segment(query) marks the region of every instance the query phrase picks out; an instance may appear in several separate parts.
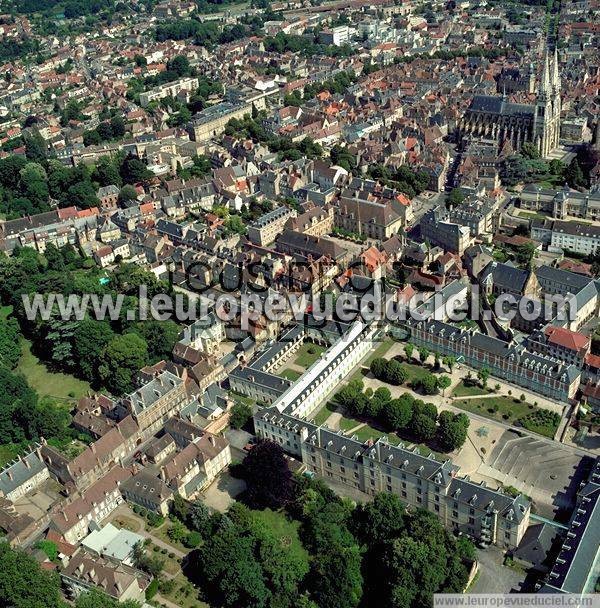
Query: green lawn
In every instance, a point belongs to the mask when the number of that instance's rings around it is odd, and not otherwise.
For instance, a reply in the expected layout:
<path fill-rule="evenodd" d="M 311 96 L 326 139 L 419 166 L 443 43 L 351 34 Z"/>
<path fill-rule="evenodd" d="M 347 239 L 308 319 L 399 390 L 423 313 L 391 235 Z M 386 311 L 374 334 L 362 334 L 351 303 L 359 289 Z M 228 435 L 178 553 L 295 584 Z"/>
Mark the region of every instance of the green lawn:
<path fill-rule="evenodd" d="M 453 405 L 460 408 L 500 422 L 522 426 L 531 431 L 553 438 L 560 420 L 553 417 L 551 412 L 537 408 L 533 405 L 508 396 L 493 396 L 493 397 L 463 400 L 455 399 Z"/>
<path fill-rule="evenodd" d="M 351 434 L 352 436 L 356 436 L 360 442 L 364 442 L 370 439 L 375 441 L 381 437 L 387 435 L 391 443 L 397 443 L 397 441 L 394 441 L 391 433 L 387 433 L 374 428 L 368 425 L 367 425 Z"/>
<path fill-rule="evenodd" d="M 418 380 L 426 376 L 431 372 L 431 368 L 417 364 L 409 363 L 408 364 L 405 360 L 401 361 L 403 367 L 407 370 L 408 374 L 408 378 L 407 383 L 408 384 L 414 380 Z"/>
<path fill-rule="evenodd" d="M 260 511 L 252 511 L 252 515 L 256 521 L 263 524 L 279 541 L 282 547 L 286 548 L 291 554 L 308 565 L 309 556 L 308 553 L 301 543 L 298 532 L 300 526 L 300 522 L 296 520 L 291 520 L 286 517 L 285 513 L 268 509 Z"/>
<path fill-rule="evenodd" d="M 159 590 L 160 596 L 181 608 L 209 608 L 209 605 L 199 599 L 199 590 L 181 573 L 174 577 L 175 584 L 172 591 L 167 595 Z M 158 606 L 163 604 L 157 595 L 153 600 L 156 600 Z"/>
<path fill-rule="evenodd" d="M 537 409 L 520 418 L 518 421 L 523 427 L 530 431 L 538 433 L 547 437 L 553 439 L 556 433 L 557 428 L 560 423 L 560 416 L 556 413 L 545 410 Z"/>
<path fill-rule="evenodd" d="M 315 425 L 320 425 L 324 424 L 331 414 L 332 412 L 336 411 L 336 406 L 333 402 L 329 402 L 325 405 L 313 416 Z"/>
<path fill-rule="evenodd" d="M 0 445 L 0 469 L 9 462 L 15 459 L 23 449 L 24 446 L 17 444 L 8 444 Z"/>
<path fill-rule="evenodd" d="M 452 396 L 456 397 L 473 396 L 478 396 L 489 395 L 488 390 L 482 388 L 476 385 L 465 385 L 464 381 L 461 381 L 454 389 L 452 392 Z"/>
<path fill-rule="evenodd" d="M 367 359 L 364 363 L 364 365 L 369 366 L 374 359 L 384 357 L 394 343 L 394 342 L 391 338 L 387 337 L 378 345 L 376 349 Z"/>
<path fill-rule="evenodd" d="M 526 210 L 519 209 L 518 211 L 518 215 L 519 217 L 523 217 L 531 219 L 539 219 L 541 220 L 548 219 L 547 215 L 534 212 Z"/>
<path fill-rule="evenodd" d="M 348 431 L 356 426 L 361 423 L 361 422 L 355 419 L 342 416 L 339 422 L 340 429 L 344 431 Z"/>
<path fill-rule="evenodd" d="M 441 462 L 448 460 L 448 456 L 442 453 L 436 451 L 423 444 L 416 444 L 408 440 L 403 439 L 394 433 L 387 433 L 368 425 L 367 425 L 351 434 L 357 436 L 359 441 L 364 442 L 370 439 L 375 441 L 381 437 L 386 435 L 390 444 L 395 445 L 402 443 L 407 447 L 416 447 L 420 454 L 424 456 L 429 456 L 432 452 L 437 461 Z"/>
<path fill-rule="evenodd" d="M 13 310 L 12 306 L 0 306 L 0 321 L 2 320 L 6 320 Z"/>
<path fill-rule="evenodd" d="M 89 383 L 80 380 L 68 374 L 51 372 L 31 351 L 31 344 L 28 340 L 22 339 L 22 356 L 17 369 L 27 378 L 29 385 L 37 391 L 42 396 L 48 396 L 59 399 L 78 399 L 86 394 L 90 389 Z"/>
<path fill-rule="evenodd" d="M 279 376 L 286 378 L 291 381 L 293 382 L 299 379 L 302 375 L 302 374 L 295 370 L 287 369 L 285 369 L 278 373 Z"/>
<path fill-rule="evenodd" d="M 233 391 L 229 391 L 229 396 L 236 402 L 245 405 L 253 406 L 255 404 L 254 400 L 249 397 Z"/>
<path fill-rule="evenodd" d="M 305 342 L 299 349 L 296 356 L 295 364 L 306 369 L 310 367 L 314 362 L 318 360 L 321 355 L 326 349 L 325 347 L 309 342 Z"/>
<path fill-rule="evenodd" d="M 171 546 L 185 553 L 189 552 L 191 550 L 185 547 L 183 543 L 174 541 L 169 537 L 168 532 L 170 528 L 173 524 L 168 518 L 160 527 L 150 529 L 149 531 L 151 535 L 161 540 Z"/>

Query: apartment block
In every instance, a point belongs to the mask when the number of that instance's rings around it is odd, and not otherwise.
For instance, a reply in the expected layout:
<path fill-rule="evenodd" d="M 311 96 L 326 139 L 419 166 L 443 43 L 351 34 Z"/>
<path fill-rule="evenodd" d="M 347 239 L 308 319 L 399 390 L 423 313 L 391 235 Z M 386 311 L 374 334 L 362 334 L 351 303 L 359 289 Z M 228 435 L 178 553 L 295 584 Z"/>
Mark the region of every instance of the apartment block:
<path fill-rule="evenodd" d="M 420 223 L 422 239 L 453 253 L 462 255 L 467 247 L 471 244 L 471 237 L 470 228 L 451 221 L 448 212 L 440 206 L 427 212 L 422 218 Z"/>
<path fill-rule="evenodd" d="M 527 529 L 531 505 L 521 496 L 513 497 L 458 476 L 458 468 L 449 461 L 440 462 L 432 456 L 426 457 L 401 445 L 392 447 L 384 437 L 376 441 L 361 442 L 357 439 L 315 424 L 311 417 L 314 411 L 365 356 L 372 347 L 378 328 L 355 321 L 314 365 L 269 407 L 263 409 L 254 416 L 255 431 L 259 437 L 279 443 L 285 451 L 301 459 L 308 471 L 326 479 L 344 484 L 371 495 L 381 492 L 394 492 L 409 506 L 424 508 L 436 514 L 449 529 L 466 534 L 482 542 L 505 548 L 516 547 Z"/>
<path fill-rule="evenodd" d="M 140 94 L 140 105 L 144 107 L 148 106 L 150 102 L 170 97 L 176 98 L 181 92 L 187 92 L 188 96 L 193 91 L 198 88 L 198 79 L 193 77 L 186 77 L 166 84 L 160 85 Z"/>
<path fill-rule="evenodd" d="M 528 351 L 524 346 L 506 342 L 472 330 L 465 330 L 449 324 L 436 321 L 424 321 L 411 319 L 402 324 L 402 329 L 407 332 L 410 340 L 418 347 L 424 346 L 443 355 L 451 355 L 460 358 L 466 365 L 479 369 L 487 367 L 492 375 L 537 393 L 566 403 L 574 397 L 580 382 L 581 370 L 576 366 L 551 357 Z"/>
<path fill-rule="evenodd" d="M 296 212 L 290 208 L 281 206 L 263 215 L 254 222 L 248 226 L 248 237 L 251 242 L 261 246 L 267 246 L 273 243 L 282 232 L 284 227 L 290 218 L 296 217 Z"/>

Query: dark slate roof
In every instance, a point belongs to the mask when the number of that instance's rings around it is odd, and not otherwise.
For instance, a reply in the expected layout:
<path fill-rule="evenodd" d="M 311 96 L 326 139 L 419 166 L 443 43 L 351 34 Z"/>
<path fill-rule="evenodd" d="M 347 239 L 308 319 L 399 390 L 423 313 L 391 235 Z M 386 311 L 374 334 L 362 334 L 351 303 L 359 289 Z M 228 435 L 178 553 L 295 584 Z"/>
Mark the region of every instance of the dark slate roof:
<path fill-rule="evenodd" d="M 526 515 L 529 503 L 521 494 L 515 497 L 487 487 L 484 482 L 478 484 L 467 478 L 460 478 L 456 477 L 452 479 L 449 491 L 449 495 L 458 502 L 480 509 L 497 511 L 500 517 L 515 523 L 521 523 Z"/>
<path fill-rule="evenodd" d="M 494 285 L 514 291 L 522 292 L 530 275 L 530 271 L 520 269 L 510 265 L 496 262 L 491 262 L 489 266 L 483 271 L 482 280 L 488 277 L 490 274 Z"/>
<path fill-rule="evenodd" d="M 536 275 L 539 281 L 548 280 L 564 285 L 564 291 L 576 294 L 589 284 L 593 282 L 590 278 L 557 268 L 545 265 L 536 270 Z"/>
<path fill-rule="evenodd" d="M 480 95 L 473 96 L 469 110 L 480 112 L 494 113 L 501 114 L 503 102 L 503 97 Z"/>
<path fill-rule="evenodd" d="M 286 207 L 282 206 L 276 208 L 269 212 L 261 216 L 254 222 L 250 226 L 257 228 L 262 228 L 281 218 L 285 217 L 286 215 L 290 214 L 290 209 Z"/>
<path fill-rule="evenodd" d="M 479 112 L 491 114 L 506 115 L 533 115 L 535 106 L 526 104 L 519 104 L 508 102 L 505 98 L 498 96 L 477 95 L 473 97 L 468 111 L 475 112 Z"/>
<path fill-rule="evenodd" d="M 600 458 L 597 458 L 594 468 L 586 485 L 586 493 L 578 496 L 577 504 L 570 521 L 570 527 L 559 554 L 547 581 L 550 586 L 562 592 L 575 593 L 593 592 L 597 576 L 596 568 L 600 557 Z"/>
<path fill-rule="evenodd" d="M 266 388 L 274 393 L 283 394 L 292 384 L 288 379 L 272 374 L 263 372 L 257 369 L 246 367 L 238 367 L 230 373 L 230 377 L 234 377 L 242 381 L 246 381 Z"/>
<path fill-rule="evenodd" d="M 36 451 L 33 451 L 15 460 L 0 471 L 0 491 L 5 495 L 10 493 L 43 470 L 47 465 L 41 460 Z"/>
<path fill-rule="evenodd" d="M 543 566 L 554 543 L 557 540 L 558 532 L 556 528 L 546 523 L 540 523 L 528 527 L 517 549 L 514 553 L 514 557 L 533 566 L 538 568 Z"/>

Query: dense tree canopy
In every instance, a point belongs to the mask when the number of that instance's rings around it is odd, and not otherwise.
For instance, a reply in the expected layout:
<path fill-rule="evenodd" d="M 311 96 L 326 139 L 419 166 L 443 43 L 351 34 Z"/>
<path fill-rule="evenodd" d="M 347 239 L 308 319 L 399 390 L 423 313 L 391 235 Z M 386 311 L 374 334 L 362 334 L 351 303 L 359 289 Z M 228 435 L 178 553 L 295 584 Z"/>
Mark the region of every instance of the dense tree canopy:
<path fill-rule="evenodd" d="M 249 510 L 238 503 L 232 507 L 220 527 L 211 535 L 193 558 L 192 568 L 200 583 L 216 605 L 234 608 L 241 606 L 261 608 L 270 606 L 293 607 L 299 594 L 299 588 L 308 570 L 308 562 L 305 556 L 282 544 L 267 527 L 256 521 Z"/>
<path fill-rule="evenodd" d="M 292 476 L 290 471 L 281 446 L 274 442 L 265 440 L 260 442 L 253 447 L 243 461 L 244 477 L 248 486 L 245 499 L 248 504 L 255 508 L 270 508 L 277 509 L 287 504 L 292 499 Z"/>
<path fill-rule="evenodd" d="M 0 605 L 9 608 L 63 608 L 64 605 L 60 595 L 60 583 L 57 575 L 42 571 L 37 562 L 20 550 L 11 548 L 8 543 L 2 542 L 0 546 Z"/>

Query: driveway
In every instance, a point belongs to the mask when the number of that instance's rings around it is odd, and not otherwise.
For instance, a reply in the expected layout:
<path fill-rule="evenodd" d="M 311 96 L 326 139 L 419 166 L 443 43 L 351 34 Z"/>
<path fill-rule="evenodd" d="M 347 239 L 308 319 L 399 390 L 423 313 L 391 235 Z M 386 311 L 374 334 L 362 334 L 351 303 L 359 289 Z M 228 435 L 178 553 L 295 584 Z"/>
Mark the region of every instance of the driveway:
<path fill-rule="evenodd" d="M 246 483 L 242 480 L 234 478 L 227 472 L 223 472 L 218 478 L 202 495 L 202 500 L 208 507 L 220 512 L 226 512 L 233 503 L 236 497 L 244 491 L 246 487 Z"/>
<path fill-rule="evenodd" d="M 243 450 L 244 446 L 253 438 L 253 434 L 242 430 L 230 429 L 225 432 L 225 437 L 229 442 L 231 447 L 237 448 L 239 450 Z"/>
<path fill-rule="evenodd" d="M 498 549 L 493 546 L 483 550 L 477 549 L 477 559 L 479 566 L 479 575 L 477 580 L 468 592 L 473 594 L 484 593 L 490 593 L 503 594 L 520 591 L 520 587 L 526 576 L 526 572 L 518 572 L 503 565 L 503 553 Z"/>

